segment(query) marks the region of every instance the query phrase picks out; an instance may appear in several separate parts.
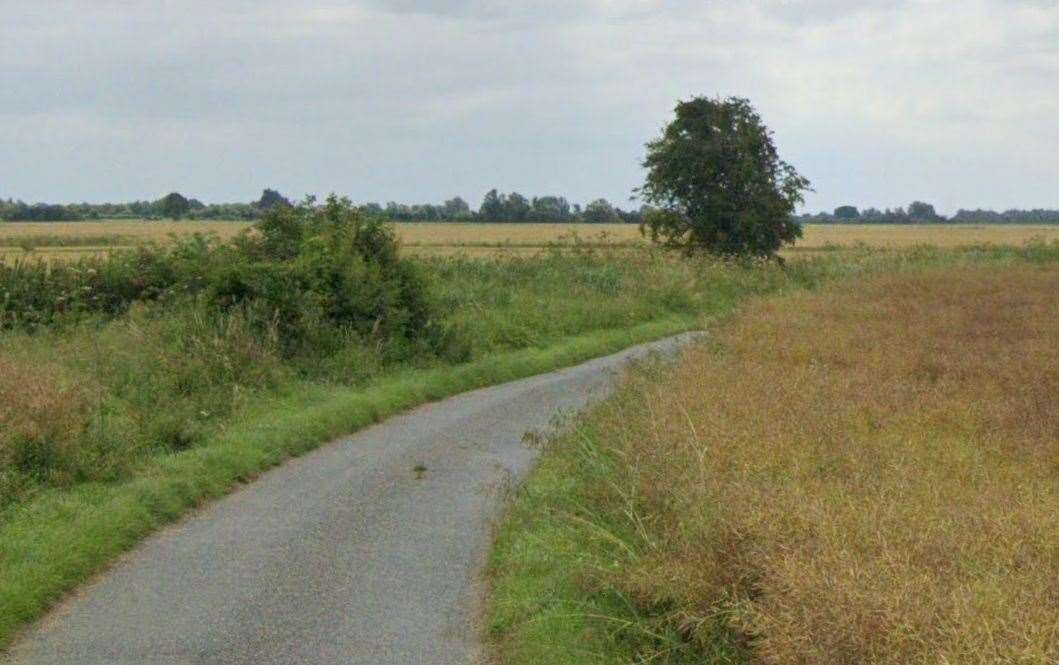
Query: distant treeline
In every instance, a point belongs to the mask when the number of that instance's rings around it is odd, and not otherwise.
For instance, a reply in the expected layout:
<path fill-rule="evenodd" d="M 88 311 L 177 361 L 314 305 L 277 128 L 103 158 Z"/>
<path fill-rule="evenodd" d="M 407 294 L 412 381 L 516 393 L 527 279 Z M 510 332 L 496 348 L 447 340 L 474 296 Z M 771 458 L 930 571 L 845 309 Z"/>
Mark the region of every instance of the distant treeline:
<path fill-rule="evenodd" d="M 487 193 L 478 209 L 474 210 L 464 199 L 458 196 L 439 204 L 368 203 L 357 206 L 365 215 L 401 221 L 529 222 L 640 223 L 643 209 L 625 211 L 600 198 L 583 207 L 560 196 L 544 196 L 528 198 L 516 192 L 505 194 L 494 189 Z M 28 204 L 22 201 L 0 199 L 0 221 L 73 221 L 103 219 L 146 219 L 255 220 L 274 205 L 289 205 L 290 201 L 275 190 L 266 189 L 257 201 L 246 203 L 206 204 L 175 192 L 155 201 L 138 201 L 123 203 Z"/>
<path fill-rule="evenodd" d="M 840 206 L 831 213 L 803 214 L 798 219 L 803 223 L 834 224 L 1042 224 L 1059 224 L 1059 210 L 1040 209 L 1028 210 L 1020 210 L 1014 209 L 1001 212 L 979 209 L 972 210 L 960 209 L 955 215 L 948 217 L 938 214 L 932 204 L 917 201 L 904 208 L 879 210 L 875 208 L 860 210 L 853 205 Z"/>
<path fill-rule="evenodd" d="M 528 198 L 516 192 L 504 193 L 494 189 L 487 193 L 476 211 L 461 197 L 457 196 L 440 204 L 365 203 L 356 207 L 368 216 L 400 221 L 445 222 L 481 222 L 624 223 L 639 224 L 648 208 L 624 210 L 601 198 L 582 206 L 561 196 L 536 196 Z M 257 202 L 206 204 L 175 192 L 155 201 L 138 201 L 123 203 L 28 204 L 22 201 L 0 199 L 0 221 L 73 221 L 105 219 L 255 220 L 274 205 L 289 205 L 290 201 L 274 189 L 265 189 Z M 879 210 L 875 208 L 859 209 L 853 205 L 840 206 L 830 213 L 803 214 L 797 218 L 800 223 L 831 224 L 1059 224 L 1059 210 L 1044 209 L 995 211 L 961 209 L 951 217 L 939 215 L 932 204 L 917 201 L 904 208 Z"/>
<path fill-rule="evenodd" d="M 0 200 L 0 220 L 40 222 L 76 221 L 104 219 L 161 219 L 173 216 L 167 213 L 164 206 L 165 198 L 157 201 L 137 201 L 121 203 L 91 204 L 87 203 L 55 204 L 38 203 L 32 204 L 14 200 Z M 253 220 L 260 217 L 261 211 L 256 204 L 240 203 L 205 204 L 195 199 L 186 199 L 187 205 L 183 212 L 175 213 L 176 217 L 190 219 Z"/>

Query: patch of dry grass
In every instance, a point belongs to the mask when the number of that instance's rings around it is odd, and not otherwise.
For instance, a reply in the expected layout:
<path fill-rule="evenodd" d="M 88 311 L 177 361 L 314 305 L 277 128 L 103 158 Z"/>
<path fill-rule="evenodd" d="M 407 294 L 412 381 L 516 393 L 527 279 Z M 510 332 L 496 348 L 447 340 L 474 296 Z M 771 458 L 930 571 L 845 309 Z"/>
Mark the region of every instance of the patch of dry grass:
<path fill-rule="evenodd" d="M 639 246 L 645 242 L 635 224 L 544 224 L 414 223 L 394 223 L 398 236 L 410 254 L 434 256 L 464 253 L 472 256 L 519 255 L 535 254 L 551 244 L 573 244 L 575 236 L 583 242 L 606 245 Z M 899 249 L 923 244 L 944 248 L 981 244 L 1020 246 L 1035 238 L 1047 241 L 1059 240 L 1059 226 L 1009 225 L 925 225 L 807 225 L 803 239 L 784 254 L 792 256 L 865 245 L 872 248 Z M 88 222 L 29 223 L 19 222 L 0 223 L 0 259 L 12 260 L 24 254 L 20 246 L 36 238 L 54 241 L 114 237 L 122 241 L 108 247 L 100 247 L 98 242 L 36 248 L 33 255 L 60 260 L 72 260 L 88 254 L 104 253 L 120 246 L 130 246 L 150 241 L 164 243 L 172 234 L 213 233 L 222 238 L 230 238 L 250 226 L 249 222 L 223 221 L 101 221 Z"/>
<path fill-rule="evenodd" d="M 30 363 L 7 357 L 0 357 L 0 476 L 13 467 L 31 473 L 37 471 L 62 475 L 71 473 L 74 469 L 74 460 L 78 455 L 76 444 L 85 427 L 92 404 L 92 393 L 86 381 L 61 367 L 41 362 Z M 5 477 L 0 483 L 0 494 L 14 488 L 7 488 Z"/>
<path fill-rule="evenodd" d="M 250 227 L 251 222 L 215 221 L 164 221 L 142 220 L 102 220 L 78 222 L 10 222 L 0 223 L 0 245 L 4 245 L 6 239 L 43 237 L 48 238 L 75 237 L 119 237 L 133 241 L 150 241 L 165 242 L 171 234 L 186 235 L 197 233 L 215 233 L 223 238 L 232 237 L 244 229 Z"/>
<path fill-rule="evenodd" d="M 807 225 L 804 230 L 804 237 L 795 245 L 795 249 L 847 248 L 863 244 L 873 248 L 899 249 L 922 245 L 946 248 L 970 245 L 1021 245 L 1036 238 L 1048 242 L 1059 239 L 1059 226 L 1051 225 Z"/>
<path fill-rule="evenodd" d="M 716 639 L 714 618 L 721 616 L 759 663 L 1059 663 L 1059 268 L 1049 264 L 965 267 L 878 276 L 834 284 L 819 292 L 763 300 L 729 323 L 712 345 L 695 348 L 663 377 L 634 377 L 628 390 L 596 416 L 600 440 L 618 457 L 617 477 L 595 498 L 626 514 L 644 552 L 605 580 L 643 608 L 666 608 L 665 621 L 704 643 Z"/>

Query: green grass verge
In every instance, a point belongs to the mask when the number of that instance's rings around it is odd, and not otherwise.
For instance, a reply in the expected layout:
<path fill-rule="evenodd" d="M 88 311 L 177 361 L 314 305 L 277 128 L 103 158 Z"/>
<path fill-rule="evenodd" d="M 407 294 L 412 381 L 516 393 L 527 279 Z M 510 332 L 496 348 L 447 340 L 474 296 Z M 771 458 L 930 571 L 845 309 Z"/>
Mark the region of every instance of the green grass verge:
<path fill-rule="evenodd" d="M 528 481 L 519 489 L 496 534 L 489 565 L 491 587 L 486 629 L 497 662 L 507 665 L 607 665 L 648 662 L 675 665 L 695 663 L 742 663 L 738 646 L 726 640 L 720 630 L 714 654 L 696 653 L 676 631 L 661 630 L 643 613 L 665 612 L 665 607 L 645 610 L 606 582 L 609 571 L 617 571 L 632 558 L 640 555 L 638 534 L 629 532 L 629 521 L 624 515 L 612 514 L 594 499 L 598 491 L 610 483 L 615 462 L 601 441 L 594 409 L 577 420 L 573 430 L 551 442 Z"/>
<path fill-rule="evenodd" d="M 203 446 L 154 460 L 142 474 L 127 482 L 112 484 L 83 484 L 69 490 L 50 491 L 14 511 L 0 526 L 0 647 L 8 644 L 20 627 L 42 615 L 67 592 L 101 570 L 151 532 L 175 520 L 194 507 L 222 495 L 282 461 L 416 405 L 472 389 L 539 374 L 693 328 L 697 317 L 672 317 L 622 330 L 607 330 L 575 337 L 545 349 L 527 349 L 491 357 L 461 366 L 415 371 L 380 381 L 365 389 L 323 389 L 268 401 Z"/>

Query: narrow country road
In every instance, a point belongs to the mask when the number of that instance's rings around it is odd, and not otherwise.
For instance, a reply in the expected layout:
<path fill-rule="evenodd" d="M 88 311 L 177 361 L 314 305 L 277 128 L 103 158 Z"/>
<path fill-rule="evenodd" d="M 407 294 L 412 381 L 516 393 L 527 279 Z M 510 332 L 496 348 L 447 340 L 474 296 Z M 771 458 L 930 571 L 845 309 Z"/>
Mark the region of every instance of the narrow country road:
<path fill-rule="evenodd" d="M 671 354 L 689 334 L 633 348 L 568 369 L 468 393 L 423 406 L 290 461 L 184 521 L 148 539 L 105 575 L 73 596 L 16 642 L 7 656 L 15 663 L 100 665 L 241 664 L 469 664 L 480 658 L 478 618 L 482 596 L 481 575 L 490 542 L 490 524 L 501 505 L 502 488 L 528 471 L 535 452 L 523 443 L 524 432 L 548 428 L 556 414 L 576 412 L 611 387 L 614 373 L 630 359 L 653 350 Z"/>

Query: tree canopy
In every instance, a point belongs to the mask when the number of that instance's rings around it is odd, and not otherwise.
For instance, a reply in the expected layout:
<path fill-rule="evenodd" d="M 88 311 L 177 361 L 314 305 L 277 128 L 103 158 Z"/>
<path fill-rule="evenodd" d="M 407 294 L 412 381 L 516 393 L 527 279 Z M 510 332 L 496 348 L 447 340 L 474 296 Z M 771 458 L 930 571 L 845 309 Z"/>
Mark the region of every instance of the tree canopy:
<path fill-rule="evenodd" d="M 853 220 L 860 217 L 860 213 L 857 207 L 849 205 L 838 206 L 834 211 L 833 216 L 836 218 L 846 220 Z"/>
<path fill-rule="evenodd" d="M 191 208 L 191 202 L 181 194 L 176 192 L 172 192 L 161 199 L 160 204 L 161 211 L 164 216 L 174 219 L 178 219 L 188 213 Z"/>
<path fill-rule="evenodd" d="M 257 207 L 263 210 L 269 210 L 278 205 L 290 206 L 291 202 L 276 190 L 268 188 L 264 189 L 260 198 L 257 203 Z"/>
<path fill-rule="evenodd" d="M 645 184 L 636 191 L 649 204 L 655 207 L 645 217 L 641 228 L 656 242 L 691 253 L 704 251 L 717 254 L 772 257 L 783 244 L 792 242 L 801 235 L 800 225 L 791 216 L 810 184 L 793 167 L 780 159 L 771 134 L 747 99 L 735 97 L 725 99 L 698 97 L 677 103 L 674 120 L 664 129 L 661 137 L 648 143 L 644 165 L 648 172 Z"/>

